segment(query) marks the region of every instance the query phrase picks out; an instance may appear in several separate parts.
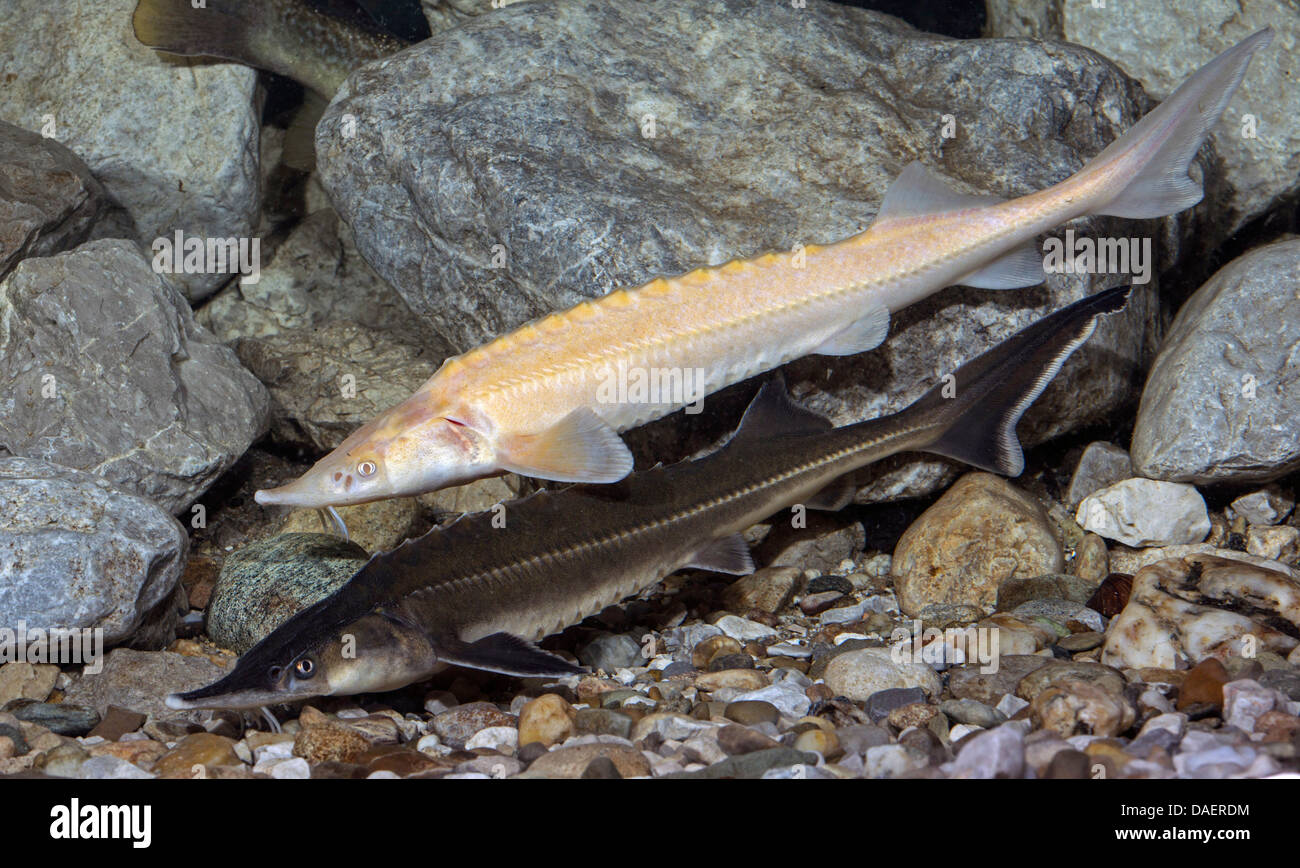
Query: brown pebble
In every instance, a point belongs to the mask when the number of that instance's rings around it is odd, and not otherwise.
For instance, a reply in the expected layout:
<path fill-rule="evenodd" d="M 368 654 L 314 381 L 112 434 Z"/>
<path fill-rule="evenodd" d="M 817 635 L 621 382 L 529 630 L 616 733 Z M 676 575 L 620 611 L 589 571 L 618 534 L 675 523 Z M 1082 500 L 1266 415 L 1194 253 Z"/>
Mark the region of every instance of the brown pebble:
<path fill-rule="evenodd" d="M 548 693 L 531 700 L 522 707 L 519 714 L 518 731 L 519 744 L 527 744 L 537 742 L 549 747 L 564 741 L 576 732 L 574 721 L 575 711 L 564 699 L 557 695 Z"/>
<path fill-rule="evenodd" d="M 692 652 L 692 666 L 697 669 L 706 669 L 709 663 L 713 658 L 722 654 L 743 654 L 743 648 L 737 640 L 724 635 L 718 635 L 706 638 L 697 644 Z"/>
<path fill-rule="evenodd" d="M 940 712 L 938 708 L 923 702 L 917 702 L 895 708 L 889 712 L 887 720 L 888 724 L 900 732 L 910 727 L 917 726 L 926 726 L 933 717 Z"/>
<path fill-rule="evenodd" d="M 581 776 L 582 779 L 606 779 L 621 780 L 622 776 L 614 762 L 607 756 L 597 756 L 589 762 Z"/>
<path fill-rule="evenodd" d="M 87 735 L 103 737 L 107 741 L 117 741 L 125 734 L 135 732 L 145 723 L 147 716 L 143 714 L 116 706 L 109 706 L 104 717 Z"/>
<path fill-rule="evenodd" d="M 548 752 L 548 747 L 538 742 L 531 742 L 520 747 L 516 754 L 516 758 L 525 765 L 531 764 L 538 758 Z"/>
<path fill-rule="evenodd" d="M 815 704 L 829 701 L 834 698 L 834 692 L 830 687 L 823 683 L 815 683 L 805 689 L 805 694 L 813 704 Z"/>
<path fill-rule="evenodd" d="M 231 738 L 204 732 L 187 735 L 155 763 L 152 771 L 161 778 L 182 779 L 209 777 L 209 768 L 215 766 L 237 766 L 242 763 L 234 749 L 235 743 Z"/>
<path fill-rule="evenodd" d="M 738 755 L 771 748 L 780 747 L 780 744 L 762 733 L 744 726 L 733 724 L 728 724 L 717 731 L 718 746 L 729 755 Z"/>
<path fill-rule="evenodd" d="M 370 748 L 370 743 L 362 734 L 351 728 L 334 722 L 316 724 L 304 727 L 294 739 L 293 755 L 306 759 L 311 764 L 331 761 L 342 762 L 358 762 L 358 757 Z"/>
<path fill-rule="evenodd" d="M 764 722 L 777 723 L 780 716 L 779 710 L 771 703 L 759 700 L 743 700 L 729 703 L 724 710 L 724 717 L 743 725 L 751 725 Z"/>
<path fill-rule="evenodd" d="M 1260 715 L 1255 722 L 1254 731 L 1263 734 L 1263 741 L 1267 743 L 1274 742 L 1288 742 L 1293 740 L 1300 729 L 1300 718 L 1277 710 L 1271 710 Z"/>
<path fill-rule="evenodd" d="M 1042 776 L 1046 779 L 1089 779 L 1091 775 L 1092 760 L 1084 752 L 1072 749 L 1065 749 L 1057 752 L 1052 758 Z"/>
<path fill-rule="evenodd" d="M 1203 660 L 1188 671 L 1181 687 L 1176 708 L 1181 711 L 1195 703 L 1208 703 L 1217 709 L 1221 709 L 1223 704 L 1223 685 L 1229 681 L 1228 671 L 1218 659 L 1210 657 Z"/>

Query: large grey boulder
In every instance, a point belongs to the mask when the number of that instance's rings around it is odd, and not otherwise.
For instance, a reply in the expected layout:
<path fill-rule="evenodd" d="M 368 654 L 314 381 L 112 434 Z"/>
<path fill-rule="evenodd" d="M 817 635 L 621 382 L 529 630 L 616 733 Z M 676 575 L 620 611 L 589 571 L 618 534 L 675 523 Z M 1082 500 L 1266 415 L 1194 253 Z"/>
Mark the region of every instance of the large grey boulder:
<path fill-rule="evenodd" d="M 1294 0 L 1252 0 L 1248 3 L 1170 3 L 1114 2 L 1102 6 L 1077 0 L 988 0 L 987 34 L 998 37 L 1027 37 L 1064 41 L 1085 46 L 1105 55 L 1142 83 L 1149 95 L 1158 100 L 1166 98 L 1185 78 L 1216 55 L 1262 27 L 1271 26 L 1278 32 L 1273 44 L 1254 58 L 1247 76 L 1210 137 L 1223 164 L 1225 178 L 1231 188 L 1221 230 L 1229 233 L 1273 208 L 1279 200 L 1300 191 L 1300 89 L 1295 85 L 1300 73 L 1300 60 L 1294 48 L 1300 36 L 1300 15 Z"/>
<path fill-rule="evenodd" d="M 21 259 L 28 256 L 48 256 L 72 248 L 88 239 L 99 222 L 116 210 L 104 189 L 78 157 L 56 141 L 0 121 L 0 277 L 4 276 Z"/>
<path fill-rule="evenodd" d="M 195 323 L 187 302 L 169 282 L 155 273 L 133 242 L 102 239 L 53 257 L 24 259 L 0 284 L 0 452 L 48 460 L 95 473 L 176 513 L 190 506 L 265 430 L 270 399 L 262 385 L 240 364 L 232 351 Z"/>
<path fill-rule="evenodd" d="M 340 213 L 355 229 L 359 250 L 451 346 L 463 351 L 549 311 L 701 265 L 850 236 L 870 223 L 889 183 L 908 162 L 918 158 L 965 190 L 1015 197 L 1063 180 L 1135 121 L 1148 107 L 1141 89 L 1102 57 L 1083 49 L 1018 41 L 957 41 L 918 32 L 890 17 L 812 0 L 803 8 L 744 0 L 671 4 L 584 2 L 527 2 L 486 14 L 352 74 L 316 129 L 321 177 Z M 961 363 L 1050 311 L 1123 279 L 1109 275 L 1053 274 L 1043 288 L 1006 292 L 952 289 L 898 314 L 885 346 L 856 358 L 812 358 L 786 368 L 795 395 L 839 424 L 899 409 Z M 1030 443 L 1079 426 L 1134 398 L 1133 377 L 1154 352 L 1155 284 L 1137 290 L 1128 311 L 1110 319 L 1066 367 L 1021 431 Z M 892 462 L 860 499 L 924 493 L 950 477 L 950 464 L 908 458 Z M 1183 239 L 1216 205 L 1213 184 L 1204 209 L 1156 225 L 1156 272 L 1178 261 Z M 1122 238 L 1151 232 L 1152 223 L 1088 218 L 1073 225 L 1076 233 Z M 703 414 L 730 426 L 743 405 L 743 396 Z"/>
<path fill-rule="evenodd" d="M 1300 384 L 1295 377 L 1300 351 L 1300 238 L 1291 237 L 1253 250 L 1226 265 L 1192 295 L 1176 316 L 1145 385 L 1130 449 L 1137 474 L 1156 479 L 1195 483 L 1269 481 L 1300 468 Z"/>
<path fill-rule="evenodd" d="M 0 89 L 0 119 L 54 137 L 83 159 L 113 197 L 128 210 L 145 245 L 160 237 L 171 239 L 178 230 L 198 237 L 237 238 L 250 236 L 258 208 L 258 117 L 254 102 L 256 71 L 239 65 L 161 55 L 136 41 L 131 22 L 135 0 L 7 0 L 0 10 L 0 46 L 4 47 L 3 85 Z M 178 282 L 189 299 L 203 298 L 230 278 L 226 274 L 178 274 Z"/>
<path fill-rule="evenodd" d="M 47 462 L 23 458 L 0 458 L 0 605 L 0 623 L 14 630 L 21 621 L 29 628 L 103 629 L 105 644 L 115 644 L 129 637 L 149 611 L 172 596 L 182 571 L 189 542 L 185 531 L 177 520 L 153 502 L 127 492 L 98 476 Z"/>

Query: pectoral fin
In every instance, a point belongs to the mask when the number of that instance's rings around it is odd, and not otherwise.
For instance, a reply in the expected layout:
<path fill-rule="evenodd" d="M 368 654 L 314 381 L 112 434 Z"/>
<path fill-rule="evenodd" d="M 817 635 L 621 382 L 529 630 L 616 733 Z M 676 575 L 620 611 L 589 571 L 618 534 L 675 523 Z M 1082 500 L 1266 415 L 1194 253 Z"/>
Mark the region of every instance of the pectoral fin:
<path fill-rule="evenodd" d="M 503 438 L 499 446 L 498 458 L 502 468 L 527 476 L 564 482 L 609 483 L 623 479 L 633 468 L 633 457 L 617 433 L 593 411 L 585 407 L 576 409 L 551 428 L 534 434 L 513 435 Z"/>
<path fill-rule="evenodd" d="M 834 356 L 852 355 L 868 351 L 880 345 L 887 337 L 890 323 L 889 312 L 884 306 L 867 309 L 860 318 L 849 324 L 815 349 L 813 353 L 821 355 Z"/>
<path fill-rule="evenodd" d="M 810 509 L 831 512 L 839 511 L 853 501 L 857 491 L 857 487 L 853 474 L 849 473 L 837 479 L 819 491 L 811 497 L 805 500 L 804 505 Z"/>
<path fill-rule="evenodd" d="M 1030 242 L 1017 248 L 983 267 L 957 280 L 955 284 L 985 289 L 1011 289 L 1037 285 L 1045 279 L 1042 256 L 1034 243 Z"/>
<path fill-rule="evenodd" d="M 747 575 L 754 572 L 755 567 L 747 544 L 739 534 L 733 534 L 714 541 L 694 555 L 689 563 L 685 564 L 683 568 L 694 568 L 734 575 Z"/>
<path fill-rule="evenodd" d="M 438 661 L 466 667 L 520 677 L 560 677 L 584 673 L 583 669 L 516 636 L 503 632 L 497 632 L 469 644 L 453 637 L 442 637 L 435 640 L 434 646 Z"/>

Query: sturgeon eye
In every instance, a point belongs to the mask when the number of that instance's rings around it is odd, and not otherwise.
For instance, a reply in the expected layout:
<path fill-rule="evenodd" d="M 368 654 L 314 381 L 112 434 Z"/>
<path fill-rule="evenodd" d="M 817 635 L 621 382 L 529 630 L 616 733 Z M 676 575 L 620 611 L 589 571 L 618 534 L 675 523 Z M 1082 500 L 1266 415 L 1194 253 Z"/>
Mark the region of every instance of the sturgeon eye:
<path fill-rule="evenodd" d="M 357 474 L 363 478 L 372 476 L 377 471 L 377 466 L 374 461 L 365 460 L 358 463 L 356 470 Z"/>
<path fill-rule="evenodd" d="M 313 660 L 309 656 L 301 659 L 296 663 L 294 668 L 295 676 L 301 680 L 306 680 L 312 678 L 315 673 L 315 665 Z"/>

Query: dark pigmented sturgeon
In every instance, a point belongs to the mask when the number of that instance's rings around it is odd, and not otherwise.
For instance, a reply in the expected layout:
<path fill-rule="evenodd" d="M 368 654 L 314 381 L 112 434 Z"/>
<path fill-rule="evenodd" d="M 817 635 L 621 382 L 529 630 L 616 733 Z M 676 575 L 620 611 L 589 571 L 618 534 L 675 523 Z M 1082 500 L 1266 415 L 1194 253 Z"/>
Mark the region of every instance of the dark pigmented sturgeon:
<path fill-rule="evenodd" d="M 243 656 L 229 675 L 211 685 L 167 698 L 172 708 L 253 707 L 318 696 L 391 690 L 422 680 L 446 663 L 521 676 L 562 676 L 582 670 L 530 644 L 651 585 L 678 569 L 691 566 L 741 574 L 753 569 L 740 531 L 786 507 L 839 508 L 852 492 L 844 474 L 901 451 L 920 450 L 951 457 L 984 469 L 1013 476 L 1023 470 L 1023 455 L 1014 430 L 1019 418 L 1050 381 L 1066 358 L 1092 334 L 1098 317 L 1124 307 L 1128 287 L 1101 292 L 1042 319 L 955 371 L 955 383 L 939 385 L 901 413 L 835 429 L 823 418 L 793 403 L 778 381 L 766 384 L 751 404 L 734 436 L 722 449 L 702 459 L 634 474 L 620 484 L 543 492 L 506 505 L 505 528 L 493 527 L 492 512 L 470 515 L 371 559 L 342 589 L 291 618 Z"/>

